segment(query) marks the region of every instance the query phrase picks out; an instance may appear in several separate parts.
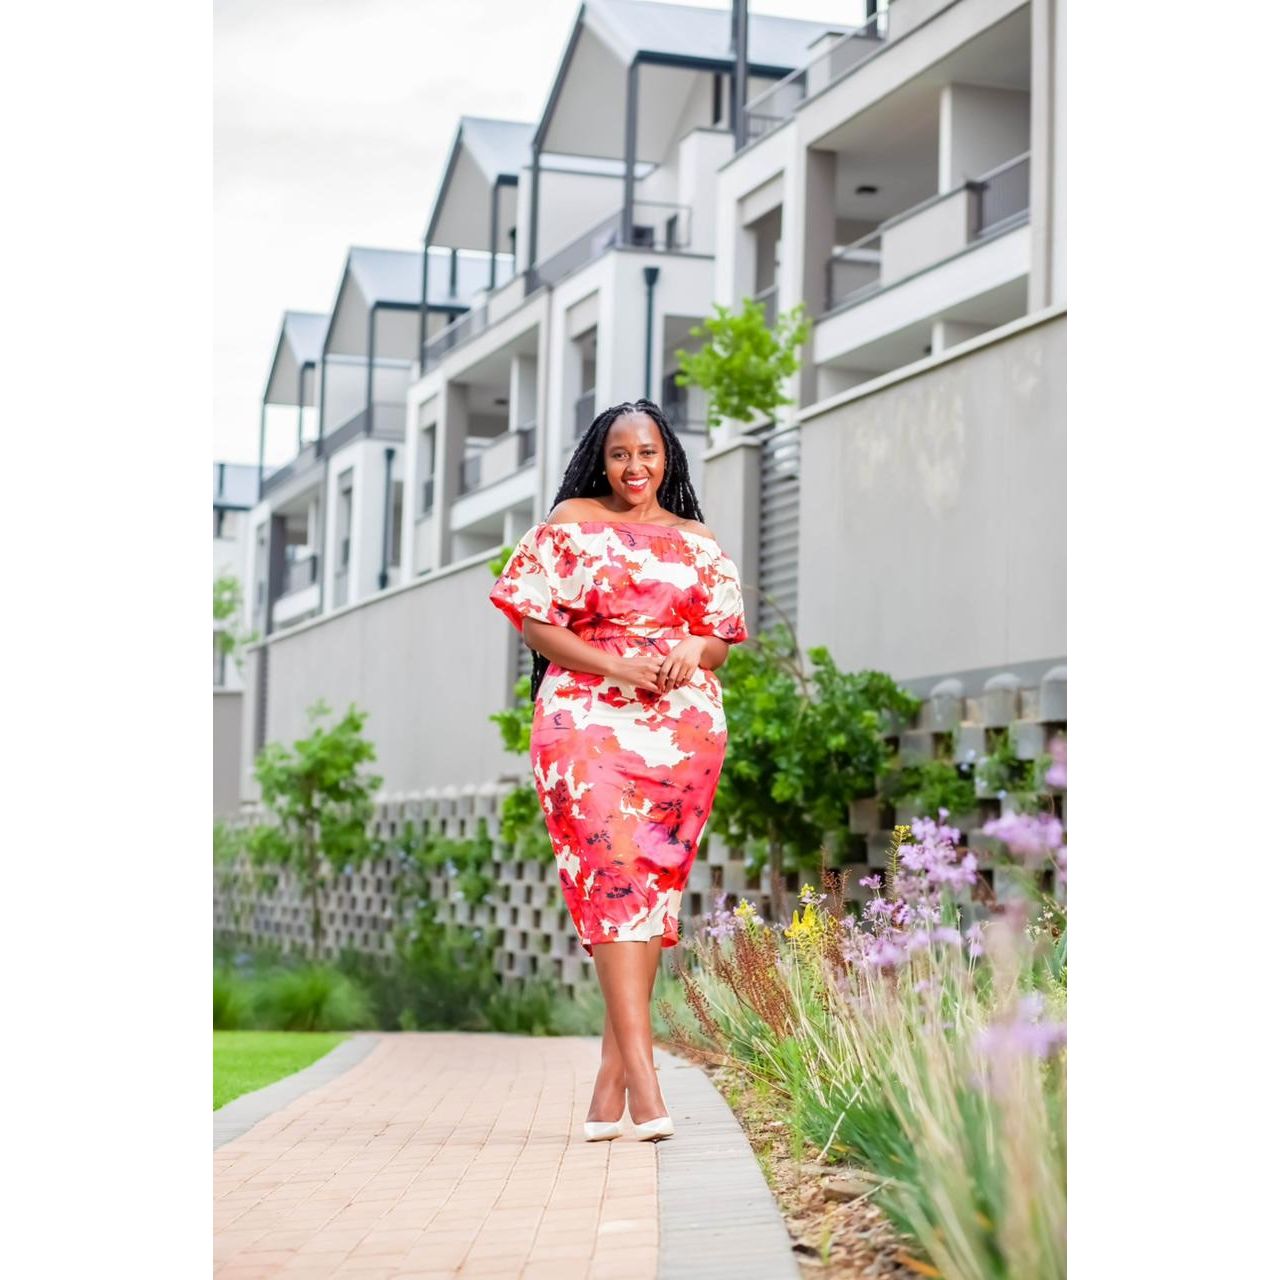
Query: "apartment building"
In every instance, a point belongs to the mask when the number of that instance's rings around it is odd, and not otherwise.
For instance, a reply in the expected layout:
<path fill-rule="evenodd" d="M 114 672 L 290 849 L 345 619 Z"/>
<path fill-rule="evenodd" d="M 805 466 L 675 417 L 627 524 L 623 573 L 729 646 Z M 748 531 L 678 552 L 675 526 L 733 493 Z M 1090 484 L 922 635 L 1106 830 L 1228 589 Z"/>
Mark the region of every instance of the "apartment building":
<path fill-rule="evenodd" d="M 240 798 L 253 803 L 252 757 L 265 741 L 296 737 L 315 698 L 366 709 L 384 783 L 383 832 L 429 817 L 457 836 L 495 819 L 497 795 L 520 774 L 491 723 L 529 657 L 511 628 L 496 627 L 487 599 L 494 553 L 547 513 L 574 443 L 601 407 L 646 393 L 663 403 L 682 436 L 708 523 L 742 570 L 751 632 L 785 621 L 805 648 L 823 645 L 844 669 L 883 669 L 927 699 L 921 727 L 903 737 L 928 755 L 954 730 L 959 745 L 1020 719 L 1019 749 L 1030 751 L 1066 713 L 1065 522 L 1065 0 L 901 0 L 854 9 L 845 27 L 751 14 L 743 110 L 738 111 L 731 13 L 641 0 L 585 0 L 536 122 L 462 118 L 417 252 L 352 250 L 330 314 L 285 314 L 264 397 L 263 429 L 291 432 L 292 460 L 263 476 L 245 559 L 262 644 L 249 651 L 240 745 Z M 717 302 L 730 305 L 755 296 L 771 315 L 802 303 L 815 323 L 800 370 L 775 420 L 707 431 L 705 401 L 674 384 L 675 351 Z M 447 907 L 458 923 L 504 922 L 503 972 L 582 980 L 590 965 L 567 946 L 556 885 L 525 882 L 541 870 L 505 871 L 500 904 Z M 717 889 L 745 890 L 741 860 L 716 847 L 691 882 L 685 911 L 697 915 Z M 339 914 L 357 946 L 376 934 L 371 916 Z"/>
<path fill-rule="evenodd" d="M 577 16 L 541 118 L 535 124 L 471 118 L 462 120 L 429 220 L 424 245 L 430 262 L 435 251 L 482 253 L 490 259 L 489 283 L 461 318 L 425 342 L 409 397 L 408 486 L 415 504 L 404 512 L 403 553 L 415 576 L 512 541 L 550 507 L 571 450 L 602 407 L 646 395 L 663 402 L 682 436 L 696 486 L 707 436 L 703 401 L 674 384 L 677 348 L 691 344 L 688 331 L 710 312 L 715 284 L 716 170 L 732 156 L 732 31 L 725 12 L 635 0 L 586 0 Z M 794 72 L 814 42 L 831 34 L 827 25 L 760 15 L 749 23 L 749 92 L 758 93 Z"/>
<path fill-rule="evenodd" d="M 1037 317 L 1065 321 L 1065 0 L 893 0 L 844 33 L 827 33 L 813 45 L 807 63 L 746 102 L 742 144 L 718 171 L 715 299 L 758 298 L 770 314 L 802 304 L 814 323 L 788 411 L 763 430 L 713 440 L 716 512 L 759 590 L 757 627 L 784 620 L 827 642 L 851 665 L 876 665 L 918 678 L 925 689 L 969 660 L 988 675 L 1008 660 L 991 621 L 1020 597 L 1048 619 L 1034 641 L 1048 670 L 1065 655 L 1063 486 L 1065 339 L 1031 337 L 1030 367 L 991 380 L 980 410 L 989 417 L 1026 387 L 1036 390 L 1022 420 L 1034 439 L 1031 455 L 1015 460 L 1020 491 L 964 472 L 983 436 L 971 434 L 966 458 L 962 396 L 903 406 L 927 382 L 947 382 L 946 361 Z M 1034 548 L 1041 578 L 1003 586 L 998 606 L 967 562 L 953 564 L 946 549 L 974 545 L 919 496 L 935 488 L 967 519 L 982 518 L 991 541 L 998 520 L 977 496 L 982 488 L 1008 513 L 1029 484 L 1061 524 L 1031 519 L 1002 536 Z M 932 582 L 983 638 L 965 654 L 948 640 L 922 652 L 918 670 L 903 661 L 918 648 L 898 605 L 902 581 Z M 848 548 L 850 558 L 838 591 L 827 591 L 833 548 Z M 1028 438 L 1006 423 L 997 468 Z M 882 472 L 914 486 L 887 504 Z M 887 540 L 913 541 L 911 556 L 886 555 Z M 920 570 L 929 557 L 940 569 L 932 576 Z M 860 571 L 864 554 L 882 568 Z"/>
<path fill-rule="evenodd" d="M 213 465 L 213 549 L 212 564 L 213 578 L 234 577 L 240 588 L 243 608 L 246 603 L 243 573 L 249 514 L 257 499 L 257 470 L 251 465 L 217 461 Z M 217 639 L 220 628 L 215 621 L 213 653 L 213 688 L 236 691 L 242 687 L 239 672 L 234 661 L 220 651 Z"/>

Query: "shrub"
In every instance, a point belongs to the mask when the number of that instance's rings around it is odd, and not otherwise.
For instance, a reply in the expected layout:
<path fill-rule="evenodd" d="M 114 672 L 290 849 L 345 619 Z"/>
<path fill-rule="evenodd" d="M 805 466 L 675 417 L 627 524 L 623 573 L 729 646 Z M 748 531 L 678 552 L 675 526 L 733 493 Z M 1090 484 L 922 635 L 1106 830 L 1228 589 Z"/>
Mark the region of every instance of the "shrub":
<path fill-rule="evenodd" d="M 321 1031 L 363 1029 L 375 1026 L 371 1001 L 365 989 L 346 974 L 327 966 L 309 965 L 303 968 L 281 970 L 267 977 L 257 990 L 255 1014 L 259 1025 L 267 1029 L 297 1031 Z"/>
<path fill-rule="evenodd" d="M 253 1008 L 253 996 L 250 984 L 234 972 L 222 967 L 215 967 L 213 978 L 213 1028 L 219 1030 L 234 1030 L 246 1027 L 249 1023 Z"/>

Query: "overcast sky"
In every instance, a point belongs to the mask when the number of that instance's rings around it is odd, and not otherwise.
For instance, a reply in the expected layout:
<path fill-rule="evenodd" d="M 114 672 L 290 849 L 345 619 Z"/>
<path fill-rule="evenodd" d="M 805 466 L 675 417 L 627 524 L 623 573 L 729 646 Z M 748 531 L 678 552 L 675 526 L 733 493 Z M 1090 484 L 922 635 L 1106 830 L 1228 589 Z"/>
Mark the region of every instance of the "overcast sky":
<path fill-rule="evenodd" d="M 580 0 L 214 0 L 214 227 L 215 243 L 214 458 L 256 463 L 260 398 L 283 310 L 326 311 L 331 307 L 347 249 L 351 244 L 418 249 L 459 115 L 467 114 L 534 121 L 540 115 Z M 752 10 L 851 24 L 866 9 L 863 0 L 768 0 Z M 267 463 L 283 462 L 291 452 L 286 434 L 268 440 Z M 699 6 L 725 10 L 728 23 L 729 0 L 707 0 Z"/>

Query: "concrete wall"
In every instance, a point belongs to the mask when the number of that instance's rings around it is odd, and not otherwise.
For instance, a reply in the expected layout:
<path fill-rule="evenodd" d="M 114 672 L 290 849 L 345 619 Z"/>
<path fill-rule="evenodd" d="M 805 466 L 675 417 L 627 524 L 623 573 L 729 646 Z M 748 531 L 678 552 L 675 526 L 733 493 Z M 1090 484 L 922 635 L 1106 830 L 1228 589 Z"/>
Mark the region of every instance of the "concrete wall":
<path fill-rule="evenodd" d="M 241 754 L 241 720 L 243 697 L 241 691 L 213 690 L 213 746 L 212 811 L 214 817 L 235 815 L 240 808 Z"/>
<path fill-rule="evenodd" d="M 486 717 L 510 703 L 517 634 L 487 600 L 494 580 L 486 559 L 459 562 L 442 572 L 270 637 L 265 739 L 290 743 L 309 730 L 305 709 L 321 696 L 340 715 L 352 702 L 370 714 L 364 731 L 377 747 L 376 769 L 389 793 L 432 785 L 476 783 L 526 771 L 528 765 L 503 751 L 497 727 Z M 246 720 L 251 722 L 256 696 L 256 648 L 246 664 Z M 252 748 L 244 752 L 242 786 L 245 799 L 258 798 L 252 775 Z"/>
<path fill-rule="evenodd" d="M 1019 321 L 956 348 L 952 352 L 886 376 L 801 413 L 801 494 L 798 624 L 802 644 L 826 644 L 840 666 L 880 668 L 901 679 L 948 675 L 973 670 L 1062 661 L 1066 651 L 1066 315 Z"/>

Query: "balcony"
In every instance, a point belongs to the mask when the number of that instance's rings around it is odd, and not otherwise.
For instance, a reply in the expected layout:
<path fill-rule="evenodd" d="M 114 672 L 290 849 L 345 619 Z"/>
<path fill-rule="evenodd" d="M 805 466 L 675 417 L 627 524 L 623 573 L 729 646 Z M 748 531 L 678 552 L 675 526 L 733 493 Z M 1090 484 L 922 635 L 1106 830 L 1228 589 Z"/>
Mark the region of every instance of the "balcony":
<path fill-rule="evenodd" d="M 766 325 L 771 328 L 776 324 L 777 316 L 777 299 L 778 287 L 776 283 L 756 292 L 753 296 L 753 300 L 761 304 L 764 308 L 764 317 Z"/>
<path fill-rule="evenodd" d="M 933 197 L 885 222 L 873 232 L 850 245 L 836 248 L 827 265 L 827 312 L 861 303 L 886 288 L 956 255 L 975 242 L 994 237 L 1027 221 L 1029 209 L 1029 153 L 1022 153 L 975 180 Z"/>
<path fill-rule="evenodd" d="M 262 483 L 262 496 L 280 489 L 291 480 L 301 476 L 316 464 L 321 456 L 316 441 L 311 441 L 304 445 L 294 458 L 265 476 Z"/>
<path fill-rule="evenodd" d="M 473 449 L 460 463 L 459 482 L 459 497 L 505 478 L 521 468 L 535 456 L 536 423 L 528 422 Z"/>
<path fill-rule="evenodd" d="M 318 556 L 303 549 L 302 553 L 296 553 L 294 548 L 287 548 L 281 597 L 287 596 L 318 583 Z"/>
<path fill-rule="evenodd" d="M 402 440 L 405 433 L 405 407 L 403 403 L 381 402 L 359 412 L 336 429 L 325 434 L 320 441 L 322 455 L 331 456 L 353 440 L 363 436 L 371 436 L 379 439 Z"/>
<path fill-rule="evenodd" d="M 807 65 L 793 72 L 747 103 L 745 107 L 746 131 L 748 144 L 765 136 L 789 121 L 801 105 L 821 90 L 853 71 L 881 48 L 888 36 L 888 9 L 878 13 L 858 28 L 836 37 Z"/>
<path fill-rule="evenodd" d="M 661 252 L 675 252 L 687 250 L 691 242 L 692 211 L 689 205 L 638 201 L 633 206 L 631 234 L 628 240 L 623 233 L 624 211 L 620 209 L 538 264 L 529 274 L 527 285 L 529 291 L 544 285 L 554 285 L 588 263 L 601 257 L 612 248 L 623 245 Z"/>
<path fill-rule="evenodd" d="M 447 354 L 487 328 L 489 310 L 487 302 L 481 302 L 449 324 L 423 345 L 422 370 L 424 374 L 437 367 Z"/>

